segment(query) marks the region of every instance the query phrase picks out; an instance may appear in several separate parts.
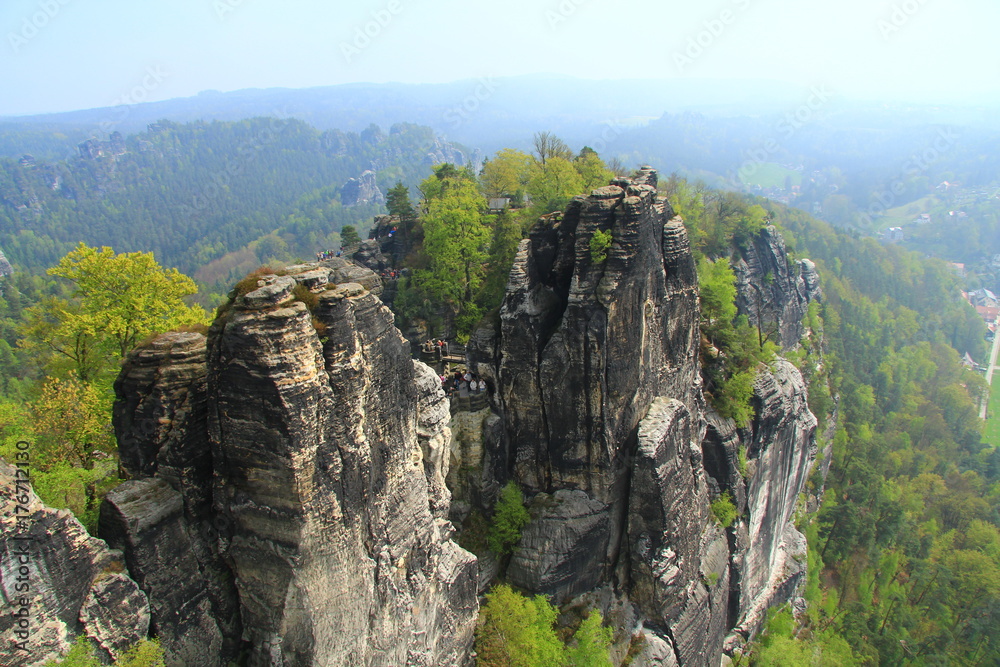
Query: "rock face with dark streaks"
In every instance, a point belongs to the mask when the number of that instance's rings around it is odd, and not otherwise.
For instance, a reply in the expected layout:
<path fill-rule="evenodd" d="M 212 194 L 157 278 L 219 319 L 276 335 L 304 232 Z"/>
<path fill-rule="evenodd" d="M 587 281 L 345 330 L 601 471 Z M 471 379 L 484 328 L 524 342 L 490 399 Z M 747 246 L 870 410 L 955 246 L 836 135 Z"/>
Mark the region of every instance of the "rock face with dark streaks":
<path fill-rule="evenodd" d="M 230 631 L 227 642 L 225 630 L 231 630 L 235 620 L 235 591 L 230 585 L 221 589 L 212 574 L 224 573 L 226 569 L 215 559 L 205 563 L 206 545 L 188 532 L 191 522 L 185 520 L 182 495 L 163 479 L 145 478 L 126 482 L 109 493 L 102 507 L 100 534 L 112 547 L 123 550 L 129 574 L 149 598 L 153 622 L 151 630 L 160 639 L 170 666 L 198 665 L 224 665 L 235 656 L 235 635 Z"/>
<path fill-rule="evenodd" d="M 525 529 L 507 572 L 508 579 L 516 586 L 551 596 L 553 603 L 560 604 L 597 586 L 600 580 L 609 537 L 606 506 L 582 491 L 561 489 L 550 495 L 539 492 L 532 501 L 532 521 Z"/>
<path fill-rule="evenodd" d="M 356 284 L 320 287 L 315 312 L 292 298 L 293 277 L 272 277 L 257 290 L 238 298 L 226 320 L 216 323 L 210 344 L 209 389 L 212 400 L 209 431 L 216 460 L 215 506 L 230 520 L 224 551 L 233 568 L 240 596 L 244 633 L 252 645 L 251 665 L 318 665 L 322 664 L 415 665 L 458 664 L 469 651 L 476 608 L 476 559 L 450 541 L 450 523 L 435 517 L 447 502 L 439 486 L 430 485 L 418 432 L 418 378 L 405 341 L 394 327 L 392 315 L 375 296 Z M 444 431 L 434 410 L 442 396 L 427 397 L 426 379 L 421 375 L 425 408 L 421 425 L 429 456 L 444 460 Z M 327 329 L 321 342 L 312 318 Z M 431 471 L 431 479 L 443 479 L 445 471 Z"/>
<path fill-rule="evenodd" d="M 747 444 L 748 471 L 746 508 L 748 516 L 741 574 L 738 589 L 740 599 L 738 631 L 750 635 L 760 629 L 768 606 L 786 599 L 804 575 L 805 540 L 791 523 L 798 499 L 804 488 L 817 451 L 815 437 L 817 420 L 808 408 L 805 382 L 797 369 L 787 361 L 779 360 L 773 365 L 773 369 L 758 376 L 754 386 L 754 404 L 756 415 Z"/>
<path fill-rule="evenodd" d="M 655 194 L 656 172 L 647 169 L 636 180 L 596 189 L 591 197 L 574 199 L 565 213 L 536 226 L 517 253 L 501 315 L 500 365 L 496 373 L 509 441 L 517 447 L 510 453 L 517 478 L 531 491 L 577 487 L 608 506 L 622 499 L 621 478 L 628 440 L 655 395 L 670 395 L 693 407 L 699 399 L 695 343 L 697 339 L 697 285 L 681 222 L 673 218 L 672 208 Z M 614 239 L 603 261 L 595 261 L 589 243 L 597 231 L 610 232 Z"/>
<path fill-rule="evenodd" d="M 791 556 L 801 545 L 789 520 L 813 460 L 815 420 L 807 409 L 801 376 L 785 361 L 760 376 L 755 386 L 757 419 L 743 430 L 706 409 L 700 383 L 697 275 L 683 224 L 655 191 L 656 172 L 646 167 L 633 179 L 620 179 L 572 202 L 564 213 L 543 217 L 521 244 L 512 269 L 498 328 L 477 330 L 469 345 L 471 366 L 494 385 L 495 428 L 479 416 L 481 445 L 462 447 L 458 461 L 475 474 L 484 506 L 507 479 L 515 478 L 530 497 L 533 522 L 525 529 L 506 576 L 520 587 L 564 601 L 584 598 L 610 586 L 622 604 L 631 606 L 647 641 L 635 664 L 718 665 L 723 652 L 757 630 L 765 607 L 793 595 L 798 579 Z M 800 322 L 809 300 L 819 296 L 812 263 L 790 267 L 780 235 L 769 227 L 745 254 L 736 274 L 744 281 L 739 302 L 746 311 L 758 277 L 768 291 L 760 305 L 761 321 L 774 321 L 781 341 L 794 346 L 801 336 Z M 709 504 L 723 492 L 730 492 L 742 518 L 725 531 L 716 522 Z M 605 258 L 590 242 L 598 230 L 612 234 Z M 740 451 L 750 458 L 747 480 L 741 475 Z M 477 439 L 464 433 L 461 441 L 477 443 Z"/>
<path fill-rule="evenodd" d="M 665 627 L 675 649 L 679 664 L 718 664 L 726 628 L 729 579 L 728 548 L 724 533 L 710 520 L 708 492 L 696 427 L 690 411 L 679 400 L 657 397 L 639 427 L 638 444 L 630 490 L 628 526 L 630 599 L 638 606 L 652 625 Z"/>
<path fill-rule="evenodd" d="M 158 476 L 182 494 L 187 515 L 202 518 L 211 508 L 212 458 L 207 436 L 206 339 L 200 332 L 165 333 L 129 355 L 115 384 L 117 400 L 114 405 L 113 416 L 122 468 L 133 478 Z"/>
<path fill-rule="evenodd" d="M 149 595 L 154 629 L 162 637 L 169 664 L 214 664 L 190 656 L 218 656 L 223 665 L 243 640 L 251 665 L 462 665 L 469 660 L 477 610 L 477 560 L 451 540 L 450 495 L 444 481 L 448 472 L 450 437 L 448 404 L 433 370 L 412 361 L 390 313 L 363 284 L 337 280 L 352 275 L 375 287 L 380 282 L 370 271 L 338 261 L 290 267 L 283 276 L 265 275 L 248 294 L 235 295 L 206 338 L 198 334 L 166 334 L 130 356 L 117 383 L 116 429 L 124 445 L 122 460 L 136 478 L 110 493 L 102 509 L 101 535 L 124 550 L 130 574 Z M 298 283 L 315 294 L 312 312 L 293 292 Z"/>
<path fill-rule="evenodd" d="M 206 354 L 206 337 L 198 332 L 165 333 L 129 355 L 115 384 L 116 395 L 113 416 L 122 467 L 133 479 L 110 492 L 102 505 L 99 533 L 110 545 L 123 551 L 129 571 L 150 599 L 154 630 L 161 639 L 170 666 L 185 665 L 200 653 L 205 666 L 224 665 L 238 653 L 241 629 L 238 598 L 228 565 L 222 560 L 216 541 L 218 519 L 212 507 L 213 462 L 207 428 L 208 404 Z"/>
<path fill-rule="evenodd" d="M 795 347 L 805 332 L 802 321 L 810 302 L 821 297 L 815 265 L 810 260 L 801 260 L 794 265 L 789 262 L 782 237 L 773 226 L 767 226 L 748 246 L 740 251 L 740 259 L 733 266 L 737 279 L 737 305 L 739 312 L 747 315 L 751 323 L 758 326 L 776 342 L 786 348 Z"/>

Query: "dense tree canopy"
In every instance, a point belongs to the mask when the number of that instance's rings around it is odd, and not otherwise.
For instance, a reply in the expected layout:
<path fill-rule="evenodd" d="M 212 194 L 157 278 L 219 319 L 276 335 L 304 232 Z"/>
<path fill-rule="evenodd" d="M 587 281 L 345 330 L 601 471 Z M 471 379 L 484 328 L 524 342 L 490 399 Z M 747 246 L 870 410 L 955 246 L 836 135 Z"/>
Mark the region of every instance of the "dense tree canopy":
<path fill-rule="evenodd" d="M 200 306 L 187 306 L 183 299 L 198 292 L 194 282 L 174 269 L 162 269 L 150 253 L 131 253 L 115 254 L 111 248 L 90 248 L 81 243 L 48 272 L 69 281 L 75 286 L 70 298 L 53 297 L 27 310 L 21 345 L 42 354 L 70 361 L 78 378 L 85 382 L 96 379 L 109 362 L 121 358 L 141 340 L 153 333 L 184 325 L 207 323 L 207 314 Z"/>

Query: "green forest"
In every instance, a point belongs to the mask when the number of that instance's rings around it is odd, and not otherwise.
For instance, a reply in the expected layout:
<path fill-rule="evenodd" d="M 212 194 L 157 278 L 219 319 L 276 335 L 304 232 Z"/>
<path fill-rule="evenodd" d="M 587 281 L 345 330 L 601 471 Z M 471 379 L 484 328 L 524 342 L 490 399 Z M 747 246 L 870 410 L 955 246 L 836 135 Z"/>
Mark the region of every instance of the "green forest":
<path fill-rule="evenodd" d="M 376 203 L 345 207 L 340 201 L 340 189 L 346 181 L 372 169 L 383 192 L 397 181 L 414 186 L 431 170 L 428 155 L 438 145 L 432 129 L 406 124 L 395 125 L 386 132 L 374 125 L 359 133 L 321 132 L 295 119 L 260 118 L 241 121 L 181 124 L 159 121 L 140 134 L 82 145 L 80 155 L 50 164 L 27 156 L 17 160 L 0 157 L 0 248 L 16 268 L 33 273 L 53 265 L 80 241 L 93 246 L 110 246 L 119 252 L 152 251 L 163 265 L 177 268 L 217 292 L 249 271 L 268 260 L 293 261 L 339 243 L 338 231 L 347 223 L 366 229 L 373 215 L 386 211 Z"/>

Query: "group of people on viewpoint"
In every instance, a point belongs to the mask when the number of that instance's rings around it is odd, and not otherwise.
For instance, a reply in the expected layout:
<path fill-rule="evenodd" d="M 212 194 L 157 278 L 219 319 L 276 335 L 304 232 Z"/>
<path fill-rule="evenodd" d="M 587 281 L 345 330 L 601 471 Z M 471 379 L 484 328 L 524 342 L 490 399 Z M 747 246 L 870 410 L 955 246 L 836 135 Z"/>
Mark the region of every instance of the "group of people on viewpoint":
<path fill-rule="evenodd" d="M 449 394 L 459 393 L 465 388 L 470 395 L 486 392 L 487 388 L 486 380 L 482 379 L 476 374 L 467 371 L 463 374 L 462 370 L 455 370 L 451 376 L 445 375 L 441 375 L 442 388 Z"/>
<path fill-rule="evenodd" d="M 448 353 L 449 346 L 446 340 L 436 339 L 429 339 L 421 345 L 424 354 L 435 355 L 439 360 L 444 358 Z"/>
<path fill-rule="evenodd" d="M 341 257 L 343 252 L 343 245 L 337 252 L 330 250 L 318 252 L 316 253 L 316 257 L 317 261 L 321 261 L 328 260 L 334 257 Z"/>

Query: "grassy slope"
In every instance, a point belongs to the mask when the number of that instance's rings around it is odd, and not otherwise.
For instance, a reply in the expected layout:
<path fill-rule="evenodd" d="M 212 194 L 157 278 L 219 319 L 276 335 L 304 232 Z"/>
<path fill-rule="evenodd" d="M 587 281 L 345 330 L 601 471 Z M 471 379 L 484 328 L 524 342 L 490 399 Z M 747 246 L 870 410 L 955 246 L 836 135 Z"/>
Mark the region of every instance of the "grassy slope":
<path fill-rule="evenodd" d="M 802 173 L 788 169 L 776 163 L 764 163 L 759 165 L 752 175 L 744 179 L 741 173 L 741 177 L 745 185 L 759 185 L 764 188 L 779 188 L 784 187 L 786 176 L 790 176 L 793 185 L 801 185 Z"/>
<path fill-rule="evenodd" d="M 994 377 L 994 381 L 991 390 L 991 396 L 988 411 L 989 418 L 986 423 L 984 434 L 984 441 L 995 447 L 1000 447 L 1000 377 Z"/>

